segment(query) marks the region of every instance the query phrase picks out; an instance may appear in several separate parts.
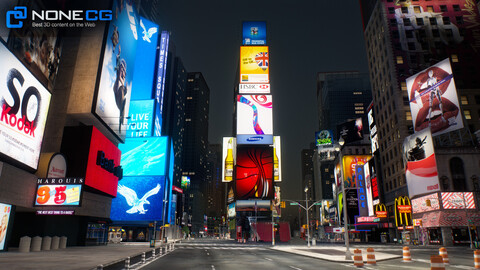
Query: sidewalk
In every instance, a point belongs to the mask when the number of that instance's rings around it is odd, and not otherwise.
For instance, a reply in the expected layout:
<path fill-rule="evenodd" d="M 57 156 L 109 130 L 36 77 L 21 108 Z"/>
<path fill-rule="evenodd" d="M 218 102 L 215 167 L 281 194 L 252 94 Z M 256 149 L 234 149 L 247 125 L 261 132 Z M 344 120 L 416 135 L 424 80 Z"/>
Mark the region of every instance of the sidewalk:
<path fill-rule="evenodd" d="M 0 268 L 11 270 L 40 270 L 63 269 L 81 270 L 90 269 L 97 269 L 97 266 L 101 264 L 105 266 L 120 261 L 124 261 L 126 257 L 134 257 L 140 255 L 144 252 L 151 252 L 153 248 L 150 248 L 148 242 L 127 242 L 118 244 L 110 244 L 102 246 L 84 246 L 68 247 L 64 249 L 45 251 L 21 253 L 16 249 L 9 249 L 9 252 L 0 252 Z M 165 245 L 157 244 L 156 249 Z"/>

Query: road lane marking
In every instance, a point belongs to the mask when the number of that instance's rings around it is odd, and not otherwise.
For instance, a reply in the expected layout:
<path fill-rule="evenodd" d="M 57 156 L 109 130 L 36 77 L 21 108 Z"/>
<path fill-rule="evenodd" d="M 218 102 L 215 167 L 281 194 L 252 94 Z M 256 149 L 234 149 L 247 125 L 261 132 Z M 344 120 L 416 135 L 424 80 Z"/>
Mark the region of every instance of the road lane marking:
<path fill-rule="evenodd" d="M 211 265 L 212 269 L 212 270 L 216 270 L 215 269 L 214 265 Z"/>
<path fill-rule="evenodd" d="M 459 265 L 448 265 L 451 267 L 462 269 L 471 269 L 473 268 L 469 266 Z"/>
<path fill-rule="evenodd" d="M 303 269 L 292 266 L 288 266 L 291 268 L 297 270 L 301 270 Z"/>
<path fill-rule="evenodd" d="M 272 259 L 268 258 L 263 258 L 269 261 L 274 261 Z"/>

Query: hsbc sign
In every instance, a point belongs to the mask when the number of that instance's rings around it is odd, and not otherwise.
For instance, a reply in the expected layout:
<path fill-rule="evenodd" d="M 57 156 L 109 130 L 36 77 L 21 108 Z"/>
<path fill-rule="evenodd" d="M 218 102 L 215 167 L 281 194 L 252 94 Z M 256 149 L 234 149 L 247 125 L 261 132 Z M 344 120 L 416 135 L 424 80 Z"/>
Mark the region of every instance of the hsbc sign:
<path fill-rule="evenodd" d="M 242 94 L 269 94 L 270 92 L 270 84 L 239 84 L 239 93 Z"/>

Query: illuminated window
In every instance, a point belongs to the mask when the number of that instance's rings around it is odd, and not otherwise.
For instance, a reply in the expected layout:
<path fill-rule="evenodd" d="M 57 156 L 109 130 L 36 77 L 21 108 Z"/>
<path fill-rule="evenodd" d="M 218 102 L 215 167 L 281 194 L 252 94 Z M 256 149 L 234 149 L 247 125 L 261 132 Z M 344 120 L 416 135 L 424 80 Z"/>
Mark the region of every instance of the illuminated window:
<path fill-rule="evenodd" d="M 356 91 L 358 92 L 353 92 L 353 95 L 361 95 L 364 93 L 362 92 Z"/>
<path fill-rule="evenodd" d="M 464 110 L 465 119 L 469 120 L 473 118 L 471 118 L 471 114 L 470 110 Z"/>
<path fill-rule="evenodd" d="M 468 101 L 467 96 L 461 96 L 461 104 L 464 105 L 468 105 Z"/>
<path fill-rule="evenodd" d="M 397 64 L 403 64 L 404 62 L 403 61 L 403 57 L 401 56 L 397 56 L 396 60 Z"/>
<path fill-rule="evenodd" d="M 421 9 L 420 6 L 414 6 L 414 12 L 417 13 L 421 13 Z"/>
<path fill-rule="evenodd" d="M 406 114 L 406 120 L 411 121 L 412 120 L 412 116 L 410 111 L 407 111 Z"/>
<path fill-rule="evenodd" d="M 451 57 L 452 62 L 457 63 L 455 62 L 459 62 L 458 55 L 456 54 L 452 54 Z"/>
<path fill-rule="evenodd" d="M 434 12 L 434 10 L 433 6 L 427 6 L 427 12 Z"/>
<path fill-rule="evenodd" d="M 406 82 L 401 82 L 401 90 L 406 91 L 407 91 L 407 87 Z"/>

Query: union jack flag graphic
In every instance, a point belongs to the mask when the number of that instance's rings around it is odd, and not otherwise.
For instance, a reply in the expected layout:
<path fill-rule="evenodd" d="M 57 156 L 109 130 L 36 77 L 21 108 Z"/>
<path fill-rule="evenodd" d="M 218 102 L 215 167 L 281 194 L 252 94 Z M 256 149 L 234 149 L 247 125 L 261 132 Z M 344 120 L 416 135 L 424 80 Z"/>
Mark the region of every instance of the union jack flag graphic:
<path fill-rule="evenodd" d="M 265 70 L 267 67 L 268 69 L 268 63 L 269 59 L 268 52 L 259 52 L 255 57 L 255 61 L 256 61 L 258 66 Z"/>

